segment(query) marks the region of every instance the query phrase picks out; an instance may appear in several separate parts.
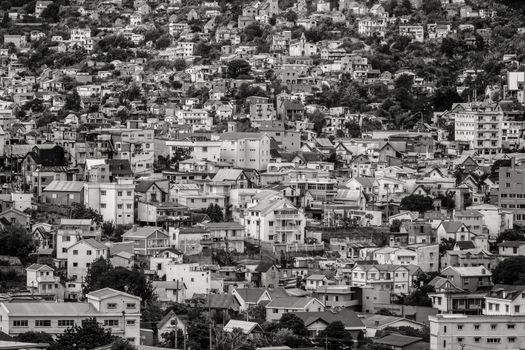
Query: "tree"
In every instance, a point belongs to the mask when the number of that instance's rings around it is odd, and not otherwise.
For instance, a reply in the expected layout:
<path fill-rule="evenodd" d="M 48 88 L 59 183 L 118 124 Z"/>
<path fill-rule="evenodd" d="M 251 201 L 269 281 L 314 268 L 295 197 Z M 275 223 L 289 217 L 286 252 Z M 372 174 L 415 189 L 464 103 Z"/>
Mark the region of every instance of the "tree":
<path fill-rule="evenodd" d="M 348 132 L 349 137 L 354 138 L 360 138 L 361 136 L 361 129 L 358 122 L 351 120 L 353 121 L 346 122 L 345 125 L 344 125 Z"/>
<path fill-rule="evenodd" d="M 164 34 L 157 39 L 155 43 L 155 47 L 160 50 L 160 49 L 164 49 L 170 46 L 172 41 L 172 37 L 168 34 Z"/>
<path fill-rule="evenodd" d="M 444 237 L 440 243 L 439 248 L 440 255 L 442 256 L 449 250 L 453 250 L 454 247 L 456 243 L 456 240 L 451 238 L 450 239 L 446 239 Z"/>
<path fill-rule="evenodd" d="M 5 0 L 0 3 L 0 8 L 5 11 L 9 10 L 10 9 L 12 5 L 10 1 L 9 0 Z"/>
<path fill-rule="evenodd" d="M 52 336 L 50 334 L 43 332 L 28 331 L 20 334 L 16 336 L 16 340 L 20 342 L 31 343 L 41 343 L 39 344 L 46 343 L 52 345 L 54 344 L 54 340 Z"/>
<path fill-rule="evenodd" d="M 118 337 L 113 342 L 110 350 L 136 350 L 137 348 L 126 339 L 125 339 Z"/>
<path fill-rule="evenodd" d="M 434 287 L 429 285 L 425 285 L 416 289 L 409 295 L 405 297 L 404 302 L 405 305 L 410 305 L 428 307 L 432 307 L 432 300 L 429 298 L 428 293 L 436 292 L 435 291 Z"/>
<path fill-rule="evenodd" d="M 95 318 L 91 318 L 83 321 L 81 326 L 77 325 L 67 329 L 56 337 L 56 342 L 52 349 L 53 350 L 82 350 L 91 349 L 110 344 L 116 339 L 111 333 L 111 330 L 107 330 L 99 324 Z"/>
<path fill-rule="evenodd" d="M 350 332 L 345 329 L 345 325 L 340 321 L 336 321 L 329 324 L 324 330 L 319 333 L 318 338 L 319 342 L 329 346 L 326 348 L 333 350 L 346 349 L 352 346 L 352 336 Z"/>
<path fill-rule="evenodd" d="M 498 264 L 492 275 L 493 281 L 496 284 L 512 284 L 516 285 L 525 284 L 525 256 L 513 256 L 515 257 L 510 257 L 504 260 Z"/>
<path fill-rule="evenodd" d="M 410 195 L 402 198 L 400 205 L 400 209 L 405 210 L 413 211 L 417 211 L 422 213 L 433 209 L 433 199 L 427 196 L 414 194 L 415 195 Z"/>
<path fill-rule="evenodd" d="M 93 209 L 85 206 L 84 204 L 74 202 L 76 203 L 72 203 L 71 208 L 71 218 L 76 219 L 91 219 L 95 222 L 100 224 L 103 220 L 102 215 Z"/>
<path fill-rule="evenodd" d="M 284 18 L 288 21 L 294 23 L 297 21 L 298 17 L 297 13 L 292 10 L 288 10 L 288 11 L 284 13 Z"/>
<path fill-rule="evenodd" d="M 53 2 L 45 8 L 41 13 L 41 17 L 46 20 L 53 23 L 58 22 L 60 18 L 59 15 L 60 8 L 58 4 L 55 2 Z"/>
<path fill-rule="evenodd" d="M 425 0 L 422 5 L 422 9 L 424 13 L 428 16 L 434 15 L 435 16 L 436 14 L 441 12 L 442 8 L 441 1 L 439 0 Z"/>
<path fill-rule="evenodd" d="M 498 244 L 507 241 L 525 241 L 525 234 L 522 227 L 515 225 L 516 226 L 512 229 L 508 229 L 501 232 L 500 233 L 497 238 L 496 243 Z"/>
<path fill-rule="evenodd" d="M 257 22 L 254 22 L 244 28 L 243 33 L 246 41 L 253 41 L 254 39 L 262 37 L 263 33 L 263 30 Z"/>
<path fill-rule="evenodd" d="M 219 205 L 211 203 L 208 208 L 207 207 L 206 213 L 210 218 L 213 222 L 220 222 L 224 221 L 223 212 Z"/>
<path fill-rule="evenodd" d="M 3 227 L 5 228 L 0 231 L 0 255 L 17 256 L 23 264 L 29 261 L 31 254 L 36 250 L 31 234 L 29 234 L 25 228 L 18 224 L 14 224 Z"/>
<path fill-rule="evenodd" d="M 301 336 L 305 336 L 307 333 L 307 329 L 304 324 L 303 320 L 294 314 L 290 313 L 285 313 L 278 322 L 277 327 L 279 329 L 287 329 L 293 332 L 293 334 Z"/>
<path fill-rule="evenodd" d="M 228 77 L 235 79 L 242 77 L 248 76 L 251 70 L 251 68 L 250 64 L 246 61 L 242 59 L 235 59 L 231 61 L 230 61 L 227 66 L 227 73 Z"/>
<path fill-rule="evenodd" d="M 68 110 L 79 111 L 81 107 L 81 100 L 79 95 L 76 89 L 74 89 L 71 93 L 66 95 L 66 99 L 64 107 L 64 109 Z"/>
<path fill-rule="evenodd" d="M 93 262 L 88 270 L 83 291 L 84 294 L 107 287 L 122 291 L 133 295 L 141 297 L 144 304 L 148 304 L 155 299 L 154 289 L 150 280 L 146 279 L 145 275 L 140 271 L 136 269 L 129 270 L 123 267 L 113 267 L 109 261 L 102 258 L 99 258 Z"/>

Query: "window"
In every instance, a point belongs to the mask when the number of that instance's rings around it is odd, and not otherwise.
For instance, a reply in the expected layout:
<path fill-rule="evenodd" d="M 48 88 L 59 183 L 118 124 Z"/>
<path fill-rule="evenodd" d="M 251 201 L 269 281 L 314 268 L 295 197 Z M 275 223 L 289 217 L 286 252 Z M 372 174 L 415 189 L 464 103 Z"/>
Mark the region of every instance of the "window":
<path fill-rule="evenodd" d="M 38 327 L 51 327 L 51 321 L 49 320 L 36 320 L 35 322 L 35 326 Z"/>
<path fill-rule="evenodd" d="M 475 330 L 479 330 L 480 329 L 480 325 L 479 324 L 475 324 L 474 327 Z"/>
<path fill-rule="evenodd" d="M 115 309 L 117 308 L 117 304 L 115 303 L 108 303 L 107 305 L 108 309 Z"/>
<path fill-rule="evenodd" d="M 462 343 L 464 339 L 463 337 L 458 337 L 457 340 L 458 343 Z"/>
<path fill-rule="evenodd" d="M 117 207 L 118 209 L 122 209 L 123 207 L 123 205 L 122 204 L 118 204 Z"/>
<path fill-rule="evenodd" d="M 480 342 L 481 338 L 479 337 L 475 337 L 474 340 L 476 342 Z"/>
<path fill-rule="evenodd" d="M 136 304 L 134 303 L 127 303 L 126 306 L 127 309 L 134 309 L 136 308 Z"/>
<path fill-rule="evenodd" d="M 73 250 L 73 255 L 78 255 L 78 250 Z"/>
<path fill-rule="evenodd" d="M 277 309 L 273 309 L 273 313 L 278 313 L 278 310 Z"/>
<path fill-rule="evenodd" d="M 457 329 L 460 330 L 464 329 L 463 328 L 463 325 L 457 325 Z"/>
<path fill-rule="evenodd" d="M 126 325 L 135 325 L 136 321 L 135 323 L 135 320 L 127 320 L 126 323 Z"/>
<path fill-rule="evenodd" d="M 92 251 L 91 250 L 87 250 L 86 253 L 86 255 L 92 255 Z"/>
<path fill-rule="evenodd" d="M 26 320 L 14 320 L 13 322 L 13 326 L 16 327 L 28 327 L 28 321 Z"/>
<path fill-rule="evenodd" d="M 123 194 L 123 192 L 122 191 L 118 191 L 117 194 L 117 196 L 121 197 Z"/>
<path fill-rule="evenodd" d="M 487 338 L 487 343 L 500 343 L 501 341 L 501 339 L 499 338 Z"/>
<path fill-rule="evenodd" d="M 105 203 L 101 203 L 100 206 L 100 208 L 104 209 L 105 207 L 106 209 L 106 204 Z"/>
<path fill-rule="evenodd" d="M 74 320 L 58 320 L 58 326 L 61 327 L 70 327 L 74 326 Z"/>
<path fill-rule="evenodd" d="M 104 320 L 104 326 L 117 326 L 119 325 L 119 321 L 115 319 L 110 319 L 108 320 Z"/>
<path fill-rule="evenodd" d="M 515 305 L 514 307 L 514 311 L 515 313 L 519 313 L 520 311 L 520 306 L 519 305 Z"/>
<path fill-rule="evenodd" d="M 78 262 L 73 262 L 73 267 L 78 267 Z"/>
<path fill-rule="evenodd" d="M 491 329 L 493 330 L 497 328 L 497 324 L 491 324 Z"/>
<path fill-rule="evenodd" d="M 509 329 L 515 329 L 515 325 L 513 324 L 508 324 L 507 327 Z"/>
<path fill-rule="evenodd" d="M 508 342 L 510 343 L 514 343 L 516 339 L 515 337 L 508 337 Z"/>
<path fill-rule="evenodd" d="M 102 196 L 106 195 L 106 191 L 105 190 L 101 190 L 100 193 Z"/>

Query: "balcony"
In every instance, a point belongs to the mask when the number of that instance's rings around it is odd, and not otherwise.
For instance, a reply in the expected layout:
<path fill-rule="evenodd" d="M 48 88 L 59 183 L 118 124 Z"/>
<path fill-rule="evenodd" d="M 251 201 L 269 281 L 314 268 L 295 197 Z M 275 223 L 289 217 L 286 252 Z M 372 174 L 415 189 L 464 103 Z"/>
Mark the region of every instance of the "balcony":
<path fill-rule="evenodd" d="M 39 283 L 52 283 L 56 282 L 56 280 L 55 276 L 51 275 L 47 275 L 49 276 L 37 276 L 36 281 Z"/>

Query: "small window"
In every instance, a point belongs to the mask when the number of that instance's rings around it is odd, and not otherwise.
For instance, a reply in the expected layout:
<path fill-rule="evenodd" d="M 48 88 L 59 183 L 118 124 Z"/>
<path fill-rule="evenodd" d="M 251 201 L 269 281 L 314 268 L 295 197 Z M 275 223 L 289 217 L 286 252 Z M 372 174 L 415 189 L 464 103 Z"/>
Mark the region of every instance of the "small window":
<path fill-rule="evenodd" d="M 14 320 L 13 322 L 13 326 L 16 327 L 28 327 L 28 320 Z"/>
<path fill-rule="evenodd" d="M 134 303 L 127 303 L 126 306 L 127 309 L 134 309 L 136 308 L 136 304 Z"/>
<path fill-rule="evenodd" d="M 108 309 L 115 309 L 117 308 L 117 304 L 115 303 L 108 303 L 107 305 Z"/>
<path fill-rule="evenodd" d="M 51 327 L 51 321 L 49 320 L 36 320 L 35 323 L 35 327 Z"/>
<path fill-rule="evenodd" d="M 119 325 L 119 321 L 115 319 L 111 319 L 109 320 L 104 320 L 104 326 L 117 326 Z"/>

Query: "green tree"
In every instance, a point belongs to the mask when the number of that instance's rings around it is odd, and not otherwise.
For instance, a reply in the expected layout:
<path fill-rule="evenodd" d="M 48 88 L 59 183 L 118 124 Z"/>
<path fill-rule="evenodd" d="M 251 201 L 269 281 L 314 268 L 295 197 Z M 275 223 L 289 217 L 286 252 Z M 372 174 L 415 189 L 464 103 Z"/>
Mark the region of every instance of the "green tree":
<path fill-rule="evenodd" d="M 244 77 L 248 76 L 251 70 L 251 68 L 250 64 L 246 61 L 242 59 L 234 59 L 227 64 L 227 74 L 229 78 L 238 79 L 236 78 Z"/>
<path fill-rule="evenodd" d="M 428 307 L 432 307 L 432 300 L 429 298 L 428 293 L 436 292 L 435 291 L 434 287 L 429 285 L 425 285 L 415 289 L 412 293 L 405 297 L 404 302 L 405 305 L 410 305 Z"/>
<path fill-rule="evenodd" d="M 446 239 L 444 237 L 440 243 L 439 248 L 440 255 L 442 256 L 449 250 L 453 250 L 454 247 L 456 243 L 456 240 L 451 238 L 450 239 Z"/>
<path fill-rule="evenodd" d="M 143 303 L 147 304 L 155 300 L 154 288 L 150 280 L 146 279 L 145 275 L 137 269 L 129 270 L 123 267 L 113 267 L 109 261 L 102 258 L 99 258 L 91 264 L 87 274 L 83 291 L 84 294 L 107 287 L 122 291 L 133 295 L 141 297 Z"/>
<path fill-rule="evenodd" d="M 85 350 L 97 347 L 111 344 L 116 338 L 111 334 L 111 330 L 107 330 L 99 324 L 95 318 L 83 320 L 82 325 L 76 325 L 67 329 L 56 337 L 56 342 L 52 349 L 53 350 Z"/>
<path fill-rule="evenodd" d="M 155 47 L 160 50 L 160 49 L 164 49 L 170 46 L 172 41 L 172 39 L 170 35 L 168 34 L 164 34 L 157 39 L 155 43 Z"/>
<path fill-rule="evenodd" d="M 79 111 L 81 108 L 81 100 L 79 95 L 76 89 L 74 89 L 71 93 L 66 95 L 66 99 L 64 109 L 68 110 Z"/>
<path fill-rule="evenodd" d="M 429 211 L 433 209 L 433 199 L 428 196 L 413 194 L 415 195 L 410 195 L 402 198 L 400 205 L 400 209 L 404 210 L 415 211 L 423 213 Z"/>
<path fill-rule="evenodd" d="M 31 255 L 36 249 L 31 235 L 25 228 L 18 224 L 12 224 L 4 227 L 0 232 L 0 255 L 17 256 L 24 265 L 29 261 Z"/>
<path fill-rule="evenodd" d="M 499 263 L 496 268 L 493 272 L 492 277 L 494 283 L 501 284 L 511 284 L 518 285 L 525 284 L 525 256 L 514 256 L 506 259 Z"/>
<path fill-rule="evenodd" d="M 360 138 L 361 136 L 361 128 L 358 122 L 353 120 L 352 121 L 346 122 L 344 125 L 347 130 L 349 137 L 354 138 Z"/>
<path fill-rule="evenodd" d="M 328 349 L 333 350 L 338 350 L 347 349 L 352 346 L 352 336 L 350 332 L 345 329 L 345 325 L 340 321 L 336 321 L 329 324 L 324 330 L 320 332 L 318 338 L 320 343 L 325 343 Z"/>

